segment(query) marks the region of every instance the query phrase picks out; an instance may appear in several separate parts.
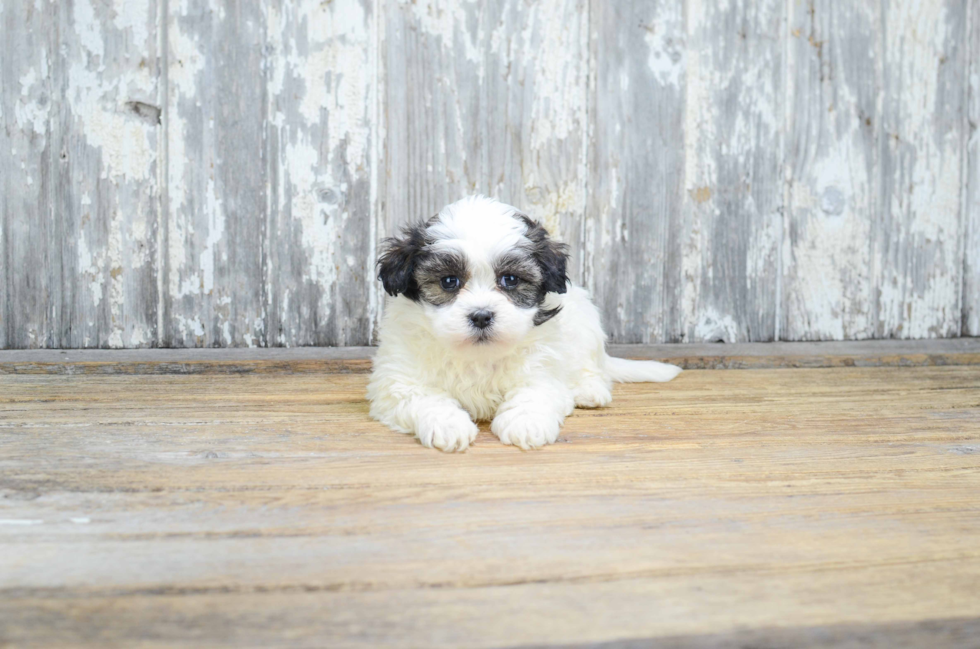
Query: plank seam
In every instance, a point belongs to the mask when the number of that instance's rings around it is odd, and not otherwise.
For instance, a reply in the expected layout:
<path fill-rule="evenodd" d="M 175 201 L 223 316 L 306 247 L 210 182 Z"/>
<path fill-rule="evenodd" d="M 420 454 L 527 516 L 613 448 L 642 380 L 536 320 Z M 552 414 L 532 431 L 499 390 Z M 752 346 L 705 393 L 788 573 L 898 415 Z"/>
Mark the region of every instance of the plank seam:
<path fill-rule="evenodd" d="M 169 34 L 169 0 L 160 0 L 159 59 L 161 68 L 160 79 L 161 132 L 162 142 L 160 146 L 161 163 L 158 167 L 159 201 L 159 216 L 157 226 L 157 330 L 153 347 L 171 347 L 168 333 L 169 311 L 169 240 L 170 208 L 169 185 L 170 153 L 169 147 L 170 139 Z"/>
<path fill-rule="evenodd" d="M 966 8 L 965 33 L 966 53 L 963 82 L 961 155 L 960 180 L 961 202 L 958 249 L 960 267 L 958 293 L 960 316 L 958 322 L 957 335 L 962 336 L 968 327 L 967 286 L 967 274 L 969 270 L 967 244 L 972 234 L 970 190 L 972 171 L 970 150 L 971 130 L 970 120 L 971 104 L 971 76 L 980 56 L 980 45 L 973 42 L 974 20 L 977 20 L 975 0 L 968 0 Z"/>
<path fill-rule="evenodd" d="M 273 179 L 278 183 L 279 174 L 277 169 L 274 175 L 272 170 L 279 164 L 279 137 L 271 138 L 270 130 L 278 128 L 274 116 L 273 96 L 269 89 L 272 77 L 270 55 L 272 48 L 269 31 L 270 21 L 269 10 L 270 4 L 263 1 L 262 5 L 266 29 L 264 30 L 262 53 L 262 87 L 264 114 L 262 151 L 264 156 L 265 204 L 266 212 L 262 221 L 263 230 L 260 234 L 261 268 L 262 285 L 260 289 L 260 298 L 262 322 L 262 331 L 258 341 L 258 347 L 269 347 L 271 326 L 270 305 L 273 292 L 273 248 L 272 239 L 276 231 L 274 220 L 278 213 L 273 208 L 273 201 L 279 194 L 273 190 Z"/>
<path fill-rule="evenodd" d="M 368 269 L 369 267 L 368 304 L 369 313 L 367 334 L 364 339 L 367 344 L 376 344 L 376 337 L 380 322 L 383 297 L 380 292 L 380 284 L 375 279 L 375 260 L 377 256 L 382 216 L 380 206 L 379 197 L 382 193 L 379 185 L 382 177 L 379 171 L 383 155 L 381 142 L 383 129 L 381 125 L 382 103 L 386 97 L 382 68 L 381 31 L 381 22 L 387 15 L 387 2 L 379 1 L 374 4 L 371 27 L 372 32 L 370 40 L 372 49 L 370 62 L 371 90 L 373 96 L 372 109 L 371 160 L 370 181 L 369 252 Z"/>
<path fill-rule="evenodd" d="M 887 145 L 884 137 L 884 65 L 886 30 L 887 26 L 880 0 L 874 3 L 878 13 L 879 31 L 880 37 L 874 40 L 875 51 L 874 80 L 877 86 L 876 93 L 874 123 L 874 170 L 872 181 L 874 185 L 871 194 L 876 202 L 876 209 L 871 209 L 870 250 L 870 272 L 873 294 L 871 301 L 871 336 L 877 338 L 885 335 L 881 319 L 881 266 L 878 262 L 876 252 L 879 248 L 879 240 L 883 219 L 882 213 L 885 205 L 883 170 L 884 153 Z"/>
<path fill-rule="evenodd" d="M 594 135 L 595 97 L 596 67 L 595 44 L 593 40 L 593 0 L 586 2 L 586 51 L 585 114 L 585 149 L 586 165 L 584 187 L 585 200 L 584 205 L 585 213 L 580 222 L 580 235 L 582 262 L 582 284 L 595 299 L 594 268 L 595 259 L 594 250 L 587 250 L 593 238 L 589 236 L 589 213 L 592 208 L 590 201 L 591 188 L 590 181 L 595 159 Z"/>
<path fill-rule="evenodd" d="M 793 98 L 792 77 L 790 71 L 793 60 L 791 56 L 791 20 L 794 14 L 792 8 L 793 0 L 786 0 L 784 5 L 783 28 L 783 131 L 781 144 L 783 200 L 779 224 L 775 294 L 774 322 L 774 341 L 782 340 L 783 296 L 783 276 L 785 271 L 784 252 L 790 245 L 787 239 L 789 231 L 787 225 L 792 217 L 792 191 L 793 175 L 789 157 L 789 151 L 793 124 L 791 102 Z"/>

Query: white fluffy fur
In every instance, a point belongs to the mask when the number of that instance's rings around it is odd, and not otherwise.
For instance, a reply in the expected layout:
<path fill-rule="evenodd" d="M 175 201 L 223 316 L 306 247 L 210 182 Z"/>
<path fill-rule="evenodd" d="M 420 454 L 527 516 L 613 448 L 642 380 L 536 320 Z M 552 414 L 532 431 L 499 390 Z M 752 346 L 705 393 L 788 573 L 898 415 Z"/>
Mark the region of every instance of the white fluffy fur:
<path fill-rule="evenodd" d="M 514 246 L 523 238 L 526 226 L 514 216 L 515 208 L 484 197 L 471 197 L 445 207 L 429 231 L 437 240 L 434 246 L 452 247 L 465 254 L 472 276 L 451 304 L 439 307 L 400 296 L 388 300 L 380 332 L 380 344 L 368 390 L 372 417 L 398 431 L 416 435 L 423 445 L 449 451 L 464 451 L 478 435 L 475 420 L 491 421 L 491 430 L 504 443 L 530 450 L 556 441 L 565 418 L 577 407 L 595 408 L 610 404 L 612 381 L 669 381 L 682 370 L 676 366 L 650 361 L 633 361 L 607 357 L 599 314 L 585 290 L 570 284 L 565 294 L 549 293 L 544 306 L 563 308 L 553 319 L 534 327 L 535 309 L 517 308 L 497 286 L 490 260 Z M 496 336 L 492 342 L 477 343 L 467 315 L 475 309 L 493 310 Z"/>

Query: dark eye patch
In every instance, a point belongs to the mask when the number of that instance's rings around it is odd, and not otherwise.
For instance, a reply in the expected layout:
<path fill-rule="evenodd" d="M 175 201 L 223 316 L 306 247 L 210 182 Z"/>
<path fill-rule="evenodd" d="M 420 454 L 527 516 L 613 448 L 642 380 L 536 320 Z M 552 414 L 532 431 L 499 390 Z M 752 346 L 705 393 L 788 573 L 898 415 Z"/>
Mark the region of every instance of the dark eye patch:
<path fill-rule="evenodd" d="M 528 249 L 518 248 L 506 253 L 496 260 L 494 264 L 494 270 L 497 280 L 497 285 L 503 289 L 503 293 L 517 306 L 524 308 L 532 308 L 539 305 L 544 298 L 545 293 L 541 286 L 541 273 L 540 268 Z M 509 275 L 518 278 L 516 285 L 509 287 L 505 286 L 502 280 Z"/>
<path fill-rule="evenodd" d="M 469 279 L 469 273 L 464 256 L 459 252 L 451 250 L 433 252 L 428 255 L 425 260 L 418 264 L 415 271 L 415 280 L 419 287 L 421 298 L 432 305 L 440 306 L 451 303 L 455 298 L 459 291 Z M 458 283 L 453 283 L 453 289 L 447 290 L 443 284 L 443 278 L 452 277 L 458 278 Z"/>

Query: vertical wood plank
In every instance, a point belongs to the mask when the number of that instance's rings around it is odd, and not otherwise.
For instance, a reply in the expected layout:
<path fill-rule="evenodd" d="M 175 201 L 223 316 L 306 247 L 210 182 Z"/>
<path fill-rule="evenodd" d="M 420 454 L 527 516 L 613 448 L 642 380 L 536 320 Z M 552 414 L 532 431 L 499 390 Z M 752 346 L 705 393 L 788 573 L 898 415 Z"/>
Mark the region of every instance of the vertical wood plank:
<path fill-rule="evenodd" d="M 666 334 L 664 307 L 668 280 L 666 273 L 669 254 L 671 215 L 682 211 L 684 171 L 684 96 L 686 49 L 683 6 L 675 2 L 639 0 L 631 2 L 592 2 L 591 10 L 594 76 L 588 215 L 585 227 L 590 272 L 589 285 L 602 312 L 607 332 L 613 342 L 632 343 L 662 342 Z"/>
<path fill-rule="evenodd" d="M 77 0 L 71 3 L 58 3 L 61 12 L 60 53 L 64 66 L 58 83 L 65 98 L 60 115 L 62 134 L 58 203 L 63 221 L 62 237 L 64 306 L 68 329 L 62 343 L 66 347 L 96 347 L 129 348 L 157 345 L 157 297 L 156 242 L 159 214 L 157 178 L 161 125 L 159 33 L 159 12 L 156 0 L 130 0 L 112 3 Z"/>
<path fill-rule="evenodd" d="M 668 323 L 665 339 L 671 341 L 767 341 L 775 338 L 784 180 L 783 140 L 785 100 L 784 55 L 786 3 L 774 0 L 728 2 L 688 0 L 687 59 L 685 124 L 684 207 L 670 223 L 670 236 L 679 251 L 668 269 L 674 275 L 668 286 Z"/>
<path fill-rule="evenodd" d="M 581 218 L 586 202 L 586 97 L 588 73 L 588 8 L 585 0 L 496 0 L 472 3 L 463 0 L 387 0 L 385 7 L 385 184 L 384 231 L 390 234 L 401 223 L 431 216 L 443 205 L 471 193 L 489 194 L 520 208 L 574 245 L 572 275 L 581 280 Z"/>
<path fill-rule="evenodd" d="M 266 237 L 268 164 L 266 135 L 267 99 L 266 66 L 266 7 L 263 1 L 192 0 L 170 4 L 168 31 L 168 242 L 165 279 L 167 323 L 163 343 L 169 346 L 265 346 Z"/>
<path fill-rule="evenodd" d="M 961 334 L 965 336 L 980 336 L 980 6 L 975 2 L 968 5 L 969 13 L 969 63 L 967 81 L 969 98 L 965 137 L 967 144 L 966 216 L 964 249 L 963 306 Z"/>
<path fill-rule="evenodd" d="M 784 240 L 781 338 L 785 340 L 837 340 L 870 338 L 875 332 L 874 288 L 872 280 L 876 215 L 879 211 L 878 106 L 881 83 L 877 58 L 880 47 L 880 12 L 877 3 L 841 3 L 830 0 L 817 0 L 807 3 L 791 2 L 789 46 L 791 64 L 789 156 L 791 197 Z"/>
<path fill-rule="evenodd" d="M 0 8 L 0 40 L 3 50 L 0 60 L 0 240 L 0 348 L 60 347 L 62 337 L 61 260 L 56 188 L 60 149 L 57 114 L 61 97 L 52 78 L 53 68 L 58 63 L 57 40 L 58 16 L 38 9 L 33 3 L 1 3 Z"/>
<path fill-rule="evenodd" d="M 877 275 L 878 337 L 921 338 L 958 335 L 961 323 L 962 211 L 964 82 L 967 68 L 965 27 L 969 0 L 953 0 L 920 4 L 883 0 L 882 55 L 883 93 L 880 143 L 882 200 L 876 250 Z"/>
<path fill-rule="evenodd" d="M 43 6 L 32 3 L 12 3 L 3 9 L 4 41 L 4 159 L 9 151 L 12 169 L 4 169 L 4 223 L 5 347 L 144 347 L 156 344 L 156 271 L 154 263 L 158 209 L 156 181 L 160 118 L 159 98 L 158 15 L 154 0 L 110 4 L 79 0 Z"/>
<path fill-rule="evenodd" d="M 302 2 L 275 1 L 270 5 L 269 24 L 271 65 L 269 84 L 269 130 L 271 177 L 275 180 L 270 198 L 268 343 L 278 345 L 365 345 L 371 342 L 374 319 L 370 294 L 375 290 L 372 190 L 375 86 L 372 67 L 374 7 L 369 0 L 306 0 Z"/>

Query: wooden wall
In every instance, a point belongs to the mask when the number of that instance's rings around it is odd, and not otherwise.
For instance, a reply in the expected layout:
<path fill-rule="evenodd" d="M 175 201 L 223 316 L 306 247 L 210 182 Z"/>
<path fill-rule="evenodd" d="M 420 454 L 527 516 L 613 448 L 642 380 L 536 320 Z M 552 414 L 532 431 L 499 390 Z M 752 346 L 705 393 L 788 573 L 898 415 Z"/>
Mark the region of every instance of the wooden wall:
<path fill-rule="evenodd" d="M 524 209 L 573 246 L 572 277 L 592 290 L 615 342 L 808 340 L 980 336 L 980 0 L 858 0 L 615 0 L 0 0 L 0 348 L 81 347 L 364 345 L 372 342 L 384 298 L 372 269 L 379 238 L 469 192 L 493 194 Z"/>

